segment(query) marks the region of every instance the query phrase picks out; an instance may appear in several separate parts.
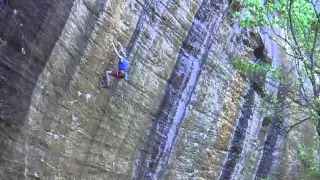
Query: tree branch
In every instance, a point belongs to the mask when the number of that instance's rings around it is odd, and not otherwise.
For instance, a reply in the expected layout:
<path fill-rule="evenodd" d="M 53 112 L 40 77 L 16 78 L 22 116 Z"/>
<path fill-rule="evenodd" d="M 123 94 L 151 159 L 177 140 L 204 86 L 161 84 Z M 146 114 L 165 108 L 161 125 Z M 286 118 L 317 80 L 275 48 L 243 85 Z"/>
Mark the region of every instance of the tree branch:
<path fill-rule="evenodd" d="M 273 26 L 272 25 L 271 21 L 269 17 L 269 16 L 268 12 L 267 14 L 264 15 L 266 15 L 268 20 L 270 24 L 270 27 L 274 35 L 275 35 L 286 43 L 290 46 L 290 48 L 294 50 L 295 49 L 293 45 L 285 38 L 284 39 L 281 35 L 277 34 Z M 280 47 L 285 51 L 285 53 L 293 57 L 299 59 L 303 59 L 301 55 L 301 53 L 299 57 L 292 55 L 288 53 L 287 53 L 286 48 L 280 45 L 276 40 L 272 39 L 270 35 L 268 34 L 270 33 L 267 33 L 270 39 L 272 40 Z"/>
<path fill-rule="evenodd" d="M 306 118 L 291 126 L 290 126 L 289 130 L 286 131 L 286 135 L 284 136 L 287 136 L 290 131 L 296 126 L 310 119 L 312 117 L 308 117 Z"/>
<path fill-rule="evenodd" d="M 286 6 L 288 6 L 288 7 L 289 20 L 290 30 L 293 37 L 294 42 L 297 48 L 297 50 L 300 56 L 302 57 L 302 54 L 300 48 L 299 49 L 297 38 L 295 33 L 293 29 L 292 14 L 292 1 L 294 0 L 289 0 L 290 2 L 290 4 Z"/>

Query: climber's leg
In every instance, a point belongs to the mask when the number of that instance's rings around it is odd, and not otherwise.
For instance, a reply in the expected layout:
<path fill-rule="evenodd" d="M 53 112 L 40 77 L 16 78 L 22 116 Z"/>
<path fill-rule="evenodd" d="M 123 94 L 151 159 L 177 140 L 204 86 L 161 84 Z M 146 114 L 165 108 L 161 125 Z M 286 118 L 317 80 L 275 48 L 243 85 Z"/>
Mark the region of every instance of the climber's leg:
<path fill-rule="evenodd" d="M 102 76 L 101 79 L 101 87 L 104 87 L 109 86 L 110 78 L 110 76 L 117 78 L 123 78 L 124 75 L 125 74 L 120 71 L 115 69 L 116 70 L 108 71 L 104 71 L 106 72 L 106 76 L 105 80 Z"/>

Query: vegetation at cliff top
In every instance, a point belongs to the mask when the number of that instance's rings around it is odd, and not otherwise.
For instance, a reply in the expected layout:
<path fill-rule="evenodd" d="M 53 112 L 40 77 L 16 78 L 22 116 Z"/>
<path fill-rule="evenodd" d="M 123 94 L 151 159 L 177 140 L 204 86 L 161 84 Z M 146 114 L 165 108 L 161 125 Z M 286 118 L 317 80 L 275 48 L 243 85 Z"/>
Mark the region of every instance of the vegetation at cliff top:
<path fill-rule="evenodd" d="M 319 146 L 320 128 L 320 40 L 319 36 L 320 22 L 320 1 L 316 0 L 240 0 L 234 2 L 240 2 L 240 11 L 234 12 L 234 16 L 238 17 L 240 26 L 244 27 L 248 27 L 252 29 L 262 29 L 266 27 L 272 30 L 266 34 L 289 56 L 287 64 L 291 64 L 291 67 L 280 67 L 279 71 L 275 70 L 271 68 L 267 68 L 268 71 L 273 71 L 279 82 L 279 86 L 288 87 L 288 103 L 294 104 L 299 107 L 293 113 L 301 115 L 296 123 L 287 128 L 287 133 L 305 121 L 313 121 L 318 137 L 313 140 L 314 147 L 307 149 L 302 143 L 298 148 L 301 159 L 307 163 L 307 174 L 311 175 L 319 171 L 318 160 L 316 151 Z M 255 65 L 251 65 L 249 61 L 245 63 L 238 60 L 232 63 L 236 68 L 247 72 L 258 71 L 266 67 Z M 279 29 L 282 31 L 280 34 Z"/>

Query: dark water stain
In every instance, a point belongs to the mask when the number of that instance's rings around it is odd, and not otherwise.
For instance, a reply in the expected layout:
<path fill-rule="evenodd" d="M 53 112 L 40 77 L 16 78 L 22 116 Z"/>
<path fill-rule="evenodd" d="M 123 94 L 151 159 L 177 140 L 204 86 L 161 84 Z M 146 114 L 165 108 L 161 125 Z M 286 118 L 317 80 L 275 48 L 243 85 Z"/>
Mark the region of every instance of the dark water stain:
<path fill-rule="evenodd" d="M 255 179 L 257 180 L 260 178 L 267 178 L 272 166 L 274 159 L 273 153 L 275 152 L 276 144 L 278 139 L 281 134 L 281 128 L 283 121 L 283 113 L 285 105 L 285 101 L 287 94 L 286 86 L 280 83 L 279 87 L 280 87 L 277 95 L 277 99 L 279 106 L 276 110 L 275 108 L 276 113 L 272 120 L 272 123 L 268 130 L 267 137 L 264 143 L 263 152 L 261 159 L 256 172 Z"/>
<path fill-rule="evenodd" d="M 20 143 L 24 143 L 25 137 L 22 133 L 21 129 L 24 125 L 27 118 L 30 106 L 32 94 L 39 76 L 42 72 L 56 42 L 60 36 L 63 28 L 68 18 L 74 0 L 56 0 L 58 1 L 46 0 L 41 1 L 35 0 L 12 0 L 8 1 L 1 1 L 0 20 L 0 39 L 7 44 L 0 47 L 0 125 L 1 129 L 0 131 L 1 147 L 0 151 L 3 156 L 10 159 L 15 156 L 13 151 L 6 145 L 10 141 Z M 53 21 L 55 22 L 55 29 L 47 29 L 47 31 L 43 28 L 46 24 Z M 23 173 L 23 166 L 17 164 L 11 167 L 19 172 Z M 25 45 L 26 55 L 21 55 L 21 49 Z M 5 175 L 9 171 L 8 166 L 2 168 Z M 43 34 L 51 34 L 48 36 L 44 37 Z M 41 55 L 36 52 L 42 52 Z"/>
<path fill-rule="evenodd" d="M 221 21 L 223 16 L 218 16 L 224 13 L 224 1 L 214 1 L 204 0 L 200 6 L 194 18 L 191 28 L 188 33 L 186 38 L 182 44 L 174 69 L 166 85 L 166 92 L 161 102 L 157 112 L 154 116 L 153 121 L 154 121 L 148 138 L 140 153 L 136 169 L 133 179 L 160 179 L 164 178 L 172 148 L 175 138 L 185 113 L 185 109 L 195 88 L 196 83 L 200 75 L 201 69 L 207 58 L 210 49 L 212 45 L 215 32 Z M 170 129 L 174 128 L 176 126 L 175 134 L 169 134 Z M 158 175 L 155 175 L 157 169 L 160 169 Z M 179 104 L 183 106 L 178 108 Z"/>
<path fill-rule="evenodd" d="M 222 180 L 226 180 L 230 179 L 239 158 L 243 149 L 243 142 L 246 137 L 247 130 L 248 126 L 248 122 L 253 114 L 253 109 L 255 90 L 251 87 L 250 87 L 246 95 L 244 96 L 245 102 L 243 105 L 241 112 L 241 117 L 240 117 L 235 131 L 233 135 L 232 141 L 228 151 L 227 159 L 223 167 L 222 172 L 219 179 Z"/>
<path fill-rule="evenodd" d="M 155 16 L 158 16 L 160 20 L 161 19 L 162 19 L 164 12 L 161 12 L 160 8 L 161 10 L 160 6 L 163 6 L 159 0 L 145 0 L 143 6 L 142 4 L 142 9 L 139 16 L 136 26 L 132 34 L 129 42 L 126 49 L 126 53 L 129 54 L 131 53 L 135 44 L 139 37 L 142 33 L 141 32 L 143 28 L 144 25 L 150 26 L 154 26 L 156 24 L 155 21 Z M 166 4 L 167 6 L 171 4 L 173 0 L 169 0 Z M 159 13 L 158 10 L 160 11 Z"/>
<path fill-rule="evenodd" d="M 64 72 L 67 72 L 62 76 L 62 80 L 60 86 L 65 92 L 69 87 L 76 70 L 79 65 L 81 61 L 81 58 L 84 54 L 84 52 L 87 47 L 92 36 L 92 33 L 97 20 L 98 20 L 101 14 L 102 13 L 107 2 L 107 0 L 97 0 L 94 5 L 90 8 L 91 12 L 84 24 L 84 31 L 80 38 L 78 38 L 75 44 L 76 44 L 76 49 L 77 49 L 74 54 L 72 54 L 71 59 L 66 66 Z"/>
<path fill-rule="evenodd" d="M 132 34 L 129 42 L 126 49 L 126 53 L 129 54 L 132 52 L 134 45 L 135 45 L 138 38 L 141 33 L 142 28 L 144 23 L 146 22 L 147 14 L 149 10 L 149 4 L 150 4 L 149 0 L 146 0 L 142 7 L 143 7 L 142 11 L 141 11 L 135 28 Z"/>

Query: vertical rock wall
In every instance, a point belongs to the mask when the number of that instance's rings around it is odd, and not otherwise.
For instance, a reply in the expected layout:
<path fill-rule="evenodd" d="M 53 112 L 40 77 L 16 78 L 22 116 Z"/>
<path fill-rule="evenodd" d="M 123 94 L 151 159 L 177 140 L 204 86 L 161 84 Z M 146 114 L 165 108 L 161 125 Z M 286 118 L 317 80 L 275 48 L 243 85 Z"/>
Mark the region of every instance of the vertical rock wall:
<path fill-rule="evenodd" d="M 1 141 L 1 170 L 0 175 L 5 179 L 22 179 L 29 172 L 25 171 L 28 165 L 26 163 L 27 149 L 31 147 L 26 144 L 29 130 L 24 128 L 28 121 L 28 114 L 32 105 L 32 97 L 36 88 L 40 76 L 44 69 L 56 42 L 59 38 L 67 20 L 74 0 L 54 1 L 49 0 L 45 1 L 23 1 L 11 0 L 9 1 L 1 1 L 0 9 L 0 37 L 1 41 L 0 50 L 0 123 L 1 130 L 0 133 Z M 35 138 L 32 142 L 43 143 L 41 137 Z M 31 128 L 39 128 L 35 126 Z"/>
<path fill-rule="evenodd" d="M 0 176 L 5 179 L 196 179 L 252 179 L 272 173 L 277 177 L 284 179 L 297 176 L 302 169 L 300 165 L 296 166 L 291 161 L 298 161 L 297 151 L 290 151 L 289 147 L 296 147 L 297 143 L 288 142 L 288 147 L 281 145 L 288 140 L 276 138 L 273 151 L 261 151 L 256 145 L 267 148 L 268 138 L 278 136 L 261 126 L 264 115 L 254 106 L 262 102 L 260 98 L 246 78 L 238 73 L 228 62 L 234 58 L 251 58 L 255 47 L 260 43 L 259 38 L 251 36 L 239 28 L 231 15 L 234 7 L 232 1 L 220 0 L 211 1 L 207 0 L 138 0 L 134 1 L 102 0 L 71 0 L 57 1 L 16 0 L 0 1 L 0 132 Z M 125 46 L 130 60 L 129 81 L 114 80 L 109 88 L 105 89 L 100 88 L 100 76 L 104 74 L 104 70 L 116 67 L 117 59 L 111 43 L 119 42 Z M 291 152 L 282 159 L 276 155 L 266 168 L 260 164 L 265 162 L 264 156 L 273 156 L 274 152 L 286 154 L 287 151 Z M 287 167 L 284 174 L 277 172 L 279 166 Z M 295 132 L 297 139 L 304 141 L 301 133 Z"/>

